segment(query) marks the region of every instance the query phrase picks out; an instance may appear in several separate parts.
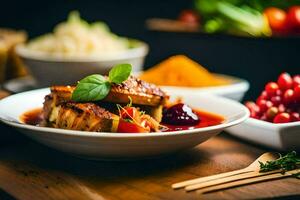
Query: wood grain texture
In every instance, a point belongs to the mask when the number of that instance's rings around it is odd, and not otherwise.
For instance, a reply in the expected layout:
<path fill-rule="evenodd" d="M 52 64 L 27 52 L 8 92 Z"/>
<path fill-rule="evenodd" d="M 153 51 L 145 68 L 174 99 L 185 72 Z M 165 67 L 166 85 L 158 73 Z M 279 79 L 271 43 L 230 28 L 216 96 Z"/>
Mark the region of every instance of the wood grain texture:
<path fill-rule="evenodd" d="M 195 192 L 186 193 L 184 190 L 173 190 L 170 184 L 192 178 L 214 174 L 244 167 L 248 165 L 265 150 L 243 143 L 223 134 L 220 136 L 216 137 L 193 149 L 165 157 L 149 160 L 119 162 L 101 161 L 93 161 L 85 160 L 61 153 L 43 146 L 24 138 L 22 143 L 21 141 L 0 147 L 0 188 L 8 193 L 12 196 L 18 199 L 110 199 L 155 199 L 234 199 L 269 198 L 293 195 L 300 195 L 300 181 L 294 178 L 290 178 L 255 184 L 217 192 L 202 195 Z"/>

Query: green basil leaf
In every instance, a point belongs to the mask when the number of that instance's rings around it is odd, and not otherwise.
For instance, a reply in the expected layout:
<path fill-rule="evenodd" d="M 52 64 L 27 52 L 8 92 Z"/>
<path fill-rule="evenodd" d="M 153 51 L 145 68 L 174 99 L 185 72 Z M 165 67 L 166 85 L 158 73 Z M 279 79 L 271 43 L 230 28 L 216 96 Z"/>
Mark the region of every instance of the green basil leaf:
<path fill-rule="evenodd" d="M 119 64 L 117 65 L 116 65 L 110 70 L 109 75 L 109 80 L 114 83 L 119 84 L 128 79 L 132 70 L 132 66 L 129 64 Z"/>
<path fill-rule="evenodd" d="M 72 95 L 72 100 L 77 101 L 75 102 L 95 101 L 101 100 L 107 96 L 110 90 L 111 86 L 110 82 L 107 81 L 104 77 L 100 75 L 95 74 L 93 75 L 88 76 L 80 81 L 79 82 L 76 87 Z"/>

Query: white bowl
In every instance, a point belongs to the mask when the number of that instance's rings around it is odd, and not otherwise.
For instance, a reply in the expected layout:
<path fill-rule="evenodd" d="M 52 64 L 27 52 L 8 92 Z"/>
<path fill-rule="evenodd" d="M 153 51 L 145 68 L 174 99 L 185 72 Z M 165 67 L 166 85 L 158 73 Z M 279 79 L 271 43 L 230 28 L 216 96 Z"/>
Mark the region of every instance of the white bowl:
<path fill-rule="evenodd" d="M 167 92 L 171 95 L 177 95 L 188 96 L 197 93 L 207 93 L 215 95 L 221 96 L 232 99 L 237 101 L 241 101 L 248 90 L 249 88 L 249 82 L 243 79 L 241 79 L 234 77 L 226 75 L 217 74 L 215 75 L 225 77 L 231 80 L 233 80 L 233 83 L 228 85 L 221 86 L 203 87 L 193 88 L 195 87 L 185 87 L 165 86 L 161 86 L 162 89 Z"/>
<path fill-rule="evenodd" d="M 19 116 L 24 112 L 34 108 L 41 107 L 44 100 L 44 96 L 49 93 L 49 89 L 39 89 L 10 96 L 0 101 L 0 118 L 4 123 L 17 128 L 23 133 L 35 140 L 55 149 L 88 158 L 99 159 L 109 158 L 122 159 L 158 156 L 174 152 L 193 147 L 203 142 L 216 135 L 224 129 L 242 122 L 249 117 L 249 111 L 242 104 L 225 98 L 213 96 L 206 94 L 193 95 L 183 99 L 186 103 L 195 108 L 199 108 L 222 115 L 226 118 L 225 122 L 219 125 L 191 130 L 171 132 L 143 133 L 115 133 L 93 132 L 76 131 L 27 125 L 20 123 Z"/>
<path fill-rule="evenodd" d="M 296 122 L 281 124 L 276 124 L 255 119 L 249 118 L 244 122 L 234 127 L 231 127 L 225 130 L 233 135 L 234 135 L 246 140 L 280 150 L 291 150 L 300 149 L 300 122 Z"/>
<path fill-rule="evenodd" d="M 137 43 L 137 47 L 129 49 L 123 52 L 109 56 L 104 56 L 74 57 L 65 57 L 59 56 L 37 51 L 30 50 L 23 45 L 18 45 L 16 48 L 16 52 L 21 58 L 33 76 L 37 81 L 40 87 L 45 87 L 51 85 L 58 85 L 75 84 L 79 80 L 83 78 L 88 75 L 97 73 L 102 74 L 107 74 L 111 67 L 116 64 L 125 63 L 130 63 L 133 67 L 133 71 L 138 71 L 142 70 L 145 58 L 148 53 L 148 46 L 146 43 L 138 41 Z"/>

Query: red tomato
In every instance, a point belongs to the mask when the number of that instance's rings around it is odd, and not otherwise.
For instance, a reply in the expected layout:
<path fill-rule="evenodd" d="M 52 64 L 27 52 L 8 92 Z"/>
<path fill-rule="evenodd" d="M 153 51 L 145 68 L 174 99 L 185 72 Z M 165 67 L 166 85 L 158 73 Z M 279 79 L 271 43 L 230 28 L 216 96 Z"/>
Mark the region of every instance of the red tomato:
<path fill-rule="evenodd" d="M 200 17 L 197 12 L 196 12 L 192 10 L 183 10 L 179 15 L 178 20 L 180 20 L 182 22 L 190 24 L 198 24 L 200 21 Z"/>
<path fill-rule="evenodd" d="M 257 104 L 261 112 L 266 112 L 269 108 L 273 106 L 273 103 L 271 101 L 265 100 L 264 101 L 263 99 L 259 101 L 258 104 Z"/>
<path fill-rule="evenodd" d="M 296 112 L 293 112 L 290 114 L 291 118 L 291 122 L 293 122 L 300 121 L 300 114 Z"/>
<path fill-rule="evenodd" d="M 300 30 L 300 6 L 293 6 L 291 7 L 290 7 L 287 13 L 287 21 L 288 25 L 291 29 L 295 29 Z"/>
<path fill-rule="evenodd" d="M 259 108 L 255 103 L 251 101 L 247 101 L 246 103 L 245 101 L 245 105 L 249 110 L 250 111 L 258 112 L 259 110 Z"/>
<path fill-rule="evenodd" d="M 292 88 L 293 84 L 293 81 L 291 77 L 288 73 L 282 73 L 279 77 L 277 81 L 277 83 L 280 89 L 284 91 L 288 89 Z"/>
<path fill-rule="evenodd" d="M 300 85 L 297 85 L 294 89 L 294 94 L 295 100 L 299 101 L 300 103 Z"/>
<path fill-rule="evenodd" d="M 151 131 L 149 130 L 131 122 L 128 122 L 122 119 L 120 119 L 118 126 L 117 132 L 122 133 L 146 133 Z"/>
<path fill-rule="evenodd" d="M 271 120 L 273 120 L 273 118 L 277 115 L 279 111 L 278 112 L 278 108 L 274 107 L 272 107 L 268 109 L 266 113 L 267 118 Z"/>
<path fill-rule="evenodd" d="M 269 82 L 265 87 L 265 91 L 267 92 L 268 96 L 272 96 L 276 94 L 276 92 L 279 88 L 277 84 L 278 83 L 273 82 Z"/>
<path fill-rule="evenodd" d="M 281 114 L 277 114 L 274 119 L 273 122 L 276 123 L 286 123 L 290 122 L 291 119 L 289 118 L 291 118 L 289 114 L 287 113 L 279 113 Z"/>
<path fill-rule="evenodd" d="M 282 97 L 280 96 L 274 96 L 271 98 L 271 102 L 272 102 L 274 106 L 278 106 L 282 101 Z"/>
<path fill-rule="evenodd" d="M 298 85 L 300 85 L 300 75 L 295 75 L 293 78 L 293 86 L 296 87 Z"/>
<path fill-rule="evenodd" d="M 286 21 L 287 18 L 286 13 L 284 10 L 274 7 L 268 7 L 264 12 L 264 13 L 268 20 L 270 26 L 273 31 L 281 33 L 282 32 L 286 32 L 288 29 Z"/>
<path fill-rule="evenodd" d="M 291 89 L 289 89 L 285 91 L 283 98 L 284 103 L 287 104 L 293 103 L 293 102 L 295 99 L 294 91 Z"/>
<path fill-rule="evenodd" d="M 281 113 L 286 111 L 286 108 L 284 104 L 279 104 L 278 107 L 278 111 Z"/>
<path fill-rule="evenodd" d="M 131 119 L 135 118 L 136 115 L 138 111 L 137 110 L 135 107 L 124 107 L 121 111 L 121 117 L 124 119 L 128 118 Z"/>

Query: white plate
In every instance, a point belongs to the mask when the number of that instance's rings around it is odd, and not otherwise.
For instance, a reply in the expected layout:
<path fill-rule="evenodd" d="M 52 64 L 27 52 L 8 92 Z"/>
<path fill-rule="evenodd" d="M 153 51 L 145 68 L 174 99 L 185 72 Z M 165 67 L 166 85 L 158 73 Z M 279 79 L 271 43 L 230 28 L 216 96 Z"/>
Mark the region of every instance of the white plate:
<path fill-rule="evenodd" d="M 280 150 L 291 150 L 300 149 L 300 122 L 296 122 L 281 124 L 276 124 L 255 119 L 249 118 L 244 122 L 234 127 L 231 127 L 225 130 L 233 135 L 234 135 L 252 142 L 267 146 L 273 148 Z"/>
<path fill-rule="evenodd" d="M 183 100 L 192 107 L 199 108 L 222 115 L 226 118 L 225 122 L 219 125 L 191 130 L 171 132 L 147 133 L 115 133 L 93 132 L 76 131 L 34 126 L 21 124 L 19 120 L 19 116 L 26 111 L 42 106 L 44 100 L 44 96 L 49 93 L 49 89 L 39 89 L 10 96 L 0 101 L 0 120 L 7 124 L 17 128 L 23 133 L 35 140 L 40 142 L 55 149 L 81 156 L 86 158 L 101 159 L 107 158 L 122 159 L 157 156 L 178 151 L 195 146 L 216 135 L 226 128 L 240 123 L 249 117 L 249 110 L 239 103 L 225 98 L 203 94 L 191 95 Z"/>
<path fill-rule="evenodd" d="M 231 80 L 233 80 L 233 83 L 228 85 L 221 86 L 203 87 L 196 88 L 190 87 L 183 87 L 165 86 L 161 86 L 162 89 L 167 92 L 171 95 L 189 95 L 197 93 L 203 93 L 203 92 L 221 96 L 232 99 L 237 101 L 241 101 L 248 90 L 249 88 L 249 82 L 243 79 L 241 79 L 234 77 L 221 74 L 216 74 L 216 76 L 220 76 L 225 77 Z"/>

